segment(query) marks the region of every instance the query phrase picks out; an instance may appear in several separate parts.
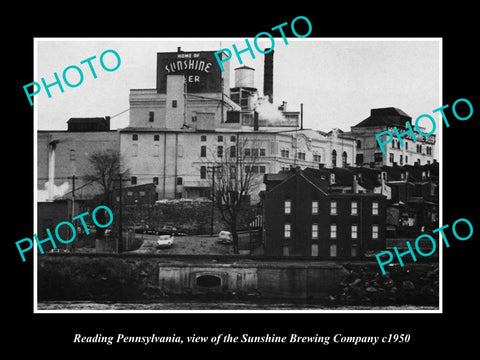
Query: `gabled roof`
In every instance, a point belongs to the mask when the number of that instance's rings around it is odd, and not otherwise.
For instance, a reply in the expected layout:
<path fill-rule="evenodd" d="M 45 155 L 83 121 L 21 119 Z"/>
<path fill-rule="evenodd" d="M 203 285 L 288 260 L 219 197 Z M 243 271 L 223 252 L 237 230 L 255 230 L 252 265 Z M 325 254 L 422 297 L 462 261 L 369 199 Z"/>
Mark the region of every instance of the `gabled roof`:
<path fill-rule="evenodd" d="M 353 127 L 362 127 L 379 126 L 383 125 L 388 126 L 399 126 L 404 127 L 406 122 L 410 122 L 412 118 L 402 110 L 394 107 L 383 108 L 371 109 L 371 113 L 370 116 Z"/>

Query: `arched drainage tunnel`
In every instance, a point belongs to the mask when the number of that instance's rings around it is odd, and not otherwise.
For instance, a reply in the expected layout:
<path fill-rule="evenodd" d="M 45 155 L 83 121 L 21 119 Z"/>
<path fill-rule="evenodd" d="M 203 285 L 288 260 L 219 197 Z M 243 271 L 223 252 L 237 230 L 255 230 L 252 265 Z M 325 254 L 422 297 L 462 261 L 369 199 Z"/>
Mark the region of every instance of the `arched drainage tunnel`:
<path fill-rule="evenodd" d="M 212 262 L 208 261 L 200 262 L 159 262 L 159 288 L 166 294 L 199 294 L 238 294 L 253 295 L 263 297 L 300 298 L 315 297 L 324 297 L 331 291 L 345 273 L 345 269 L 340 265 L 332 263 L 293 263 L 261 261 L 251 261 L 221 262 Z"/>
<path fill-rule="evenodd" d="M 220 288 L 221 286 L 221 279 L 219 276 L 211 275 L 207 275 L 201 275 L 196 278 L 196 287 L 215 288 Z"/>

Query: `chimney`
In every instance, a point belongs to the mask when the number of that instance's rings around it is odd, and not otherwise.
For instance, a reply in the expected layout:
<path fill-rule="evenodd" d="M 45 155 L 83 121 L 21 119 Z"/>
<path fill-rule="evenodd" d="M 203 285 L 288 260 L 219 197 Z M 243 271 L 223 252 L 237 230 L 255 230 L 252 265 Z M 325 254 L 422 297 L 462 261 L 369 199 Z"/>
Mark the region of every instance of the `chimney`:
<path fill-rule="evenodd" d="M 271 50 L 269 53 L 264 55 L 264 71 L 263 92 L 266 97 L 267 96 L 270 103 L 273 103 L 273 58 L 274 50 Z M 270 49 L 264 49 L 265 52 L 269 50 Z"/>
<path fill-rule="evenodd" d="M 53 140 L 49 143 L 49 147 L 50 153 L 49 151 L 48 176 L 48 199 L 49 201 L 53 201 L 54 197 L 55 167 L 55 152 L 56 146 L 59 141 L 60 140 Z"/>
<path fill-rule="evenodd" d="M 353 177 L 352 186 L 352 191 L 354 194 L 358 193 L 358 182 L 357 177 L 354 173 Z"/>
<path fill-rule="evenodd" d="M 259 115 L 257 111 L 254 111 L 253 129 L 254 131 L 258 131 L 259 129 Z"/>
<path fill-rule="evenodd" d="M 303 103 L 301 103 L 300 106 L 301 106 L 300 117 L 300 130 L 303 130 Z"/>

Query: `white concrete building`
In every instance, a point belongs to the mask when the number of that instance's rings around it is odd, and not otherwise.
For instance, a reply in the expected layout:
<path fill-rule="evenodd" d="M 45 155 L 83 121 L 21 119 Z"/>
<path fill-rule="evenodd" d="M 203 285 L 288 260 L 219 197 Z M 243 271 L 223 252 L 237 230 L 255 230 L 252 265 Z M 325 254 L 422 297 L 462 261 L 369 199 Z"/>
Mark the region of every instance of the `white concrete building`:
<path fill-rule="evenodd" d="M 260 177 L 265 173 L 275 173 L 293 166 L 309 167 L 353 165 L 356 154 L 355 140 L 337 129 L 328 133 L 309 129 L 299 129 L 299 112 L 286 111 L 286 102 L 282 103 L 282 111 L 277 111 L 280 118 L 269 119 L 260 113 L 256 116 L 253 108 L 258 102 L 258 94 L 252 83 L 245 84 L 245 73 L 238 77 L 242 82 L 235 83 L 234 93 L 248 94 L 235 97 L 238 104 L 229 97 L 230 91 L 212 91 L 211 82 L 203 90 L 200 77 L 194 92 L 189 90 L 188 77 L 197 75 L 186 70 L 182 73 L 170 73 L 156 78 L 166 80 L 164 87 L 157 84 L 157 89 L 132 89 L 130 93 L 130 125 L 120 131 L 120 150 L 131 177 L 131 185 L 155 182 L 159 199 L 181 197 L 193 198 L 210 196 L 211 180 L 209 168 L 219 161 L 219 157 L 241 151 L 245 155 L 257 158 L 255 165 L 248 169 Z M 179 51 L 177 56 L 201 59 L 206 54 L 186 53 Z M 215 83 L 220 83 L 229 90 L 228 79 L 217 79 Z M 258 189 L 252 192 L 252 199 L 256 198 L 263 185 L 261 180 Z M 170 60 L 175 53 L 158 53 L 159 58 L 166 54 Z M 255 70 L 243 67 L 238 69 L 242 73 Z M 244 96 L 253 96 L 241 104 Z M 249 91 L 242 92 L 243 87 Z M 208 65 L 208 55 L 205 60 Z"/>

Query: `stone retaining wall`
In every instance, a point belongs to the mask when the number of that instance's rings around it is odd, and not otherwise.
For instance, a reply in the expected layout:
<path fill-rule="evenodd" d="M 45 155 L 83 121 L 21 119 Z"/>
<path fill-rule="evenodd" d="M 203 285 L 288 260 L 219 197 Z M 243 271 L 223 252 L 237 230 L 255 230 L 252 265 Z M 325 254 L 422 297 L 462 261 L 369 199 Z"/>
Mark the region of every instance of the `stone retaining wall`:
<path fill-rule="evenodd" d="M 287 299 L 320 302 L 329 305 L 351 304 L 356 305 L 392 305 L 405 304 L 438 305 L 438 266 L 431 264 L 414 264 L 401 268 L 393 268 L 385 275 L 381 275 L 376 263 L 336 263 L 329 261 L 273 261 L 248 259 L 239 257 L 214 258 L 168 258 L 149 255 L 45 254 L 38 257 L 38 301 L 148 301 L 167 298 L 190 298 L 209 297 L 217 299 L 228 298 Z"/>

